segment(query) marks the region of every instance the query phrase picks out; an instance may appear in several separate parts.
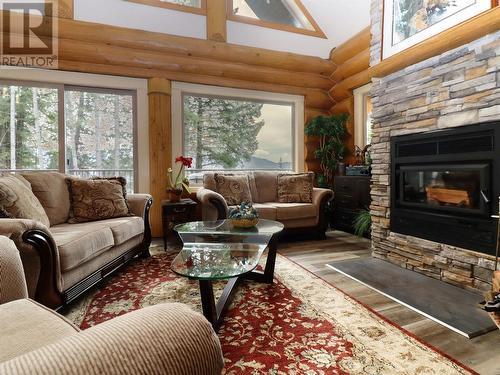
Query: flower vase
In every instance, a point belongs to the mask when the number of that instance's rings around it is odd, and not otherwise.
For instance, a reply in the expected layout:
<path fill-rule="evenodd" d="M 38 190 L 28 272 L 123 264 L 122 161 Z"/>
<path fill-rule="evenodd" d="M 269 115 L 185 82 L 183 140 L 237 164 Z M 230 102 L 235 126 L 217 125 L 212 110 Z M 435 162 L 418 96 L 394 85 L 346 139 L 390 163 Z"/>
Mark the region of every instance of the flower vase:
<path fill-rule="evenodd" d="M 183 190 L 181 189 L 167 189 L 168 196 L 168 200 L 173 203 L 179 202 L 181 198 Z"/>

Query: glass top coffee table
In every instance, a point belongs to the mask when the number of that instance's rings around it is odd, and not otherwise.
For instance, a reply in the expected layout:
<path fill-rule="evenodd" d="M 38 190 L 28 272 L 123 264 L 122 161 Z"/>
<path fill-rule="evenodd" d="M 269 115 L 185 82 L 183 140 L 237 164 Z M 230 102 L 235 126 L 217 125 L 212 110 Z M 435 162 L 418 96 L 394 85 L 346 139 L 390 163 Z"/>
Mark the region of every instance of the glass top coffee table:
<path fill-rule="evenodd" d="M 178 225 L 174 227 L 183 241 L 183 248 L 175 258 L 171 266 L 172 270 L 177 274 L 199 281 L 200 291 L 204 316 L 212 323 L 213 327 L 217 329 L 231 301 L 232 295 L 240 279 L 248 279 L 266 283 L 273 283 L 277 247 L 276 235 L 283 230 L 283 224 L 273 221 L 261 219 L 255 227 L 247 229 L 234 228 L 229 220 L 225 220 L 209 222 L 192 222 Z M 212 281 L 229 279 L 218 302 L 214 299 Z M 266 247 L 269 250 L 264 272 L 255 270 Z"/>

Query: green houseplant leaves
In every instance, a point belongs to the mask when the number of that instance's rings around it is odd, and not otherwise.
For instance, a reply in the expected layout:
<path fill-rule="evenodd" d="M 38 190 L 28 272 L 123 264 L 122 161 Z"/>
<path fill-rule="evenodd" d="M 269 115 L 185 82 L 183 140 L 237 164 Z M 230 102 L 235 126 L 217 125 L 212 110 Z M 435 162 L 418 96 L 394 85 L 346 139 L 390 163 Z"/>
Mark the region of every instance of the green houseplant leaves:
<path fill-rule="evenodd" d="M 308 124 L 305 130 L 305 134 L 311 136 L 318 136 L 320 140 L 319 148 L 314 152 L 316 157 L 320 162 L 321 167 L 323 174 L 323 180 L 327 185 L 332 183 L 333 179 L 338 163 L 342 160 L 345 155 L 346 149 L 344 144 L 344 140 L 346 133 L 346 123 L 348 119 L 349 115 L 344 113 L 327 116 L 321 115 L 312 119 Z M 322 177 L 318 177 L 319 182 Z"/>

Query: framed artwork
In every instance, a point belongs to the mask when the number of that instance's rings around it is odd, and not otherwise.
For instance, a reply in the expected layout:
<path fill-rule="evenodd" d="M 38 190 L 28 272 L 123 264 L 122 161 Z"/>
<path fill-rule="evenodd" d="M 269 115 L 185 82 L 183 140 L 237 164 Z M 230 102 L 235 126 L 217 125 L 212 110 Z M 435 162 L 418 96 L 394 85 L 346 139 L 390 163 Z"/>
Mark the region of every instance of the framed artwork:
<path fill-rule="evenodd" d="M 384 59 L 404 50 L 425 40 L 449 28 L 459 24 L 491 8 L 497 0 L 384 0 L 383 21 L 383 39 L 382 58 Z"/>

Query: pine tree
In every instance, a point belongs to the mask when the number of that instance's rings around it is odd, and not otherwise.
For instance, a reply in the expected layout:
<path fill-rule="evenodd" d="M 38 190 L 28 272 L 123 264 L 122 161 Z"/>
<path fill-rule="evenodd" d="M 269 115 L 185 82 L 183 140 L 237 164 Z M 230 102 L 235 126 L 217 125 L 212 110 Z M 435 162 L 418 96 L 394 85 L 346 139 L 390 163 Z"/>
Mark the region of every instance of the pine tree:
<path fill-rule="evenodd" d="M 185 154 L 194 157 L 195 169 L 202 169 L 207 167 L 218 168 L 236 168 L 244 162 L 249 160 L 258 148 L 257 136 L 264 125 L 264 121 L 259 120 L 261 116 L 262 104 L 253 102 L 196 96 L 186 96 L 184 104 L 184 124 Z"/>

